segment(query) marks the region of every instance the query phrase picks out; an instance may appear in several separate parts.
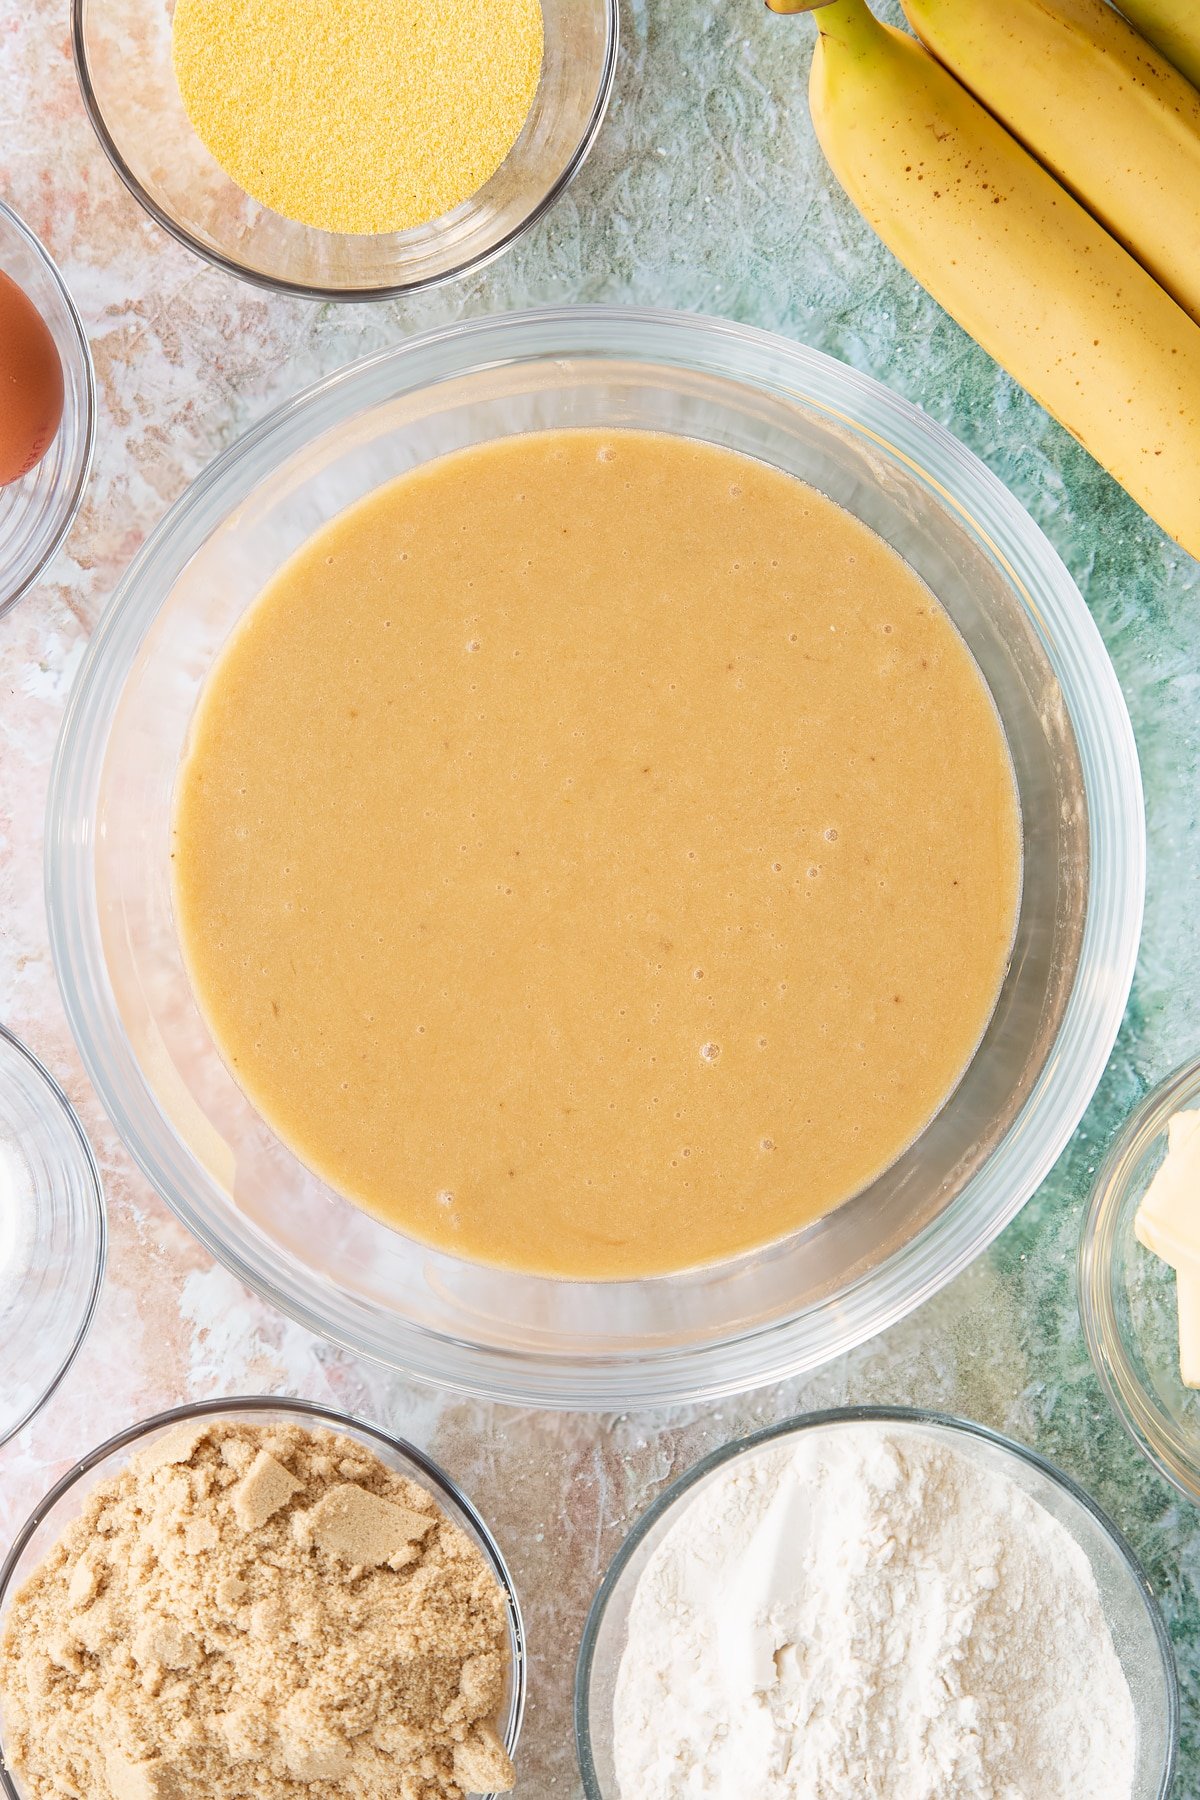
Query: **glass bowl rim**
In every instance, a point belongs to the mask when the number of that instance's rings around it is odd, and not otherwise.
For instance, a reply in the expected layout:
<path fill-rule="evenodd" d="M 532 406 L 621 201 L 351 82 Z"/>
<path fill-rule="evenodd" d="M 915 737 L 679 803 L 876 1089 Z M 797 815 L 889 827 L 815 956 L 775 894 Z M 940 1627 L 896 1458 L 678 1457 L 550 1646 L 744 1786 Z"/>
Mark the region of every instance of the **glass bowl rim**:
<path fill-rule="evenodd" d="M 1150 1464 L 1188 1500 L 1200 1504 L 1200 1454 L 1188 1454 L 1181 1434 L 1171 1426 L 1160 1408 L 1152 1402 L 1125 1345 L 1113 1299 L 1112 1285 L 1117 1219 L 1129 1190 L 1133 1172 L 1152 1141 L 1164 1131 L 1168 1118 L 1186 1100 L 1200 1098 L 1200 1052 L 1183 1061 L 1146 1094 L 1125 1121 L 1106 1154 L 1093 1183 L 1078 1246 L 1077 1269 L 1080 1314 L 1091 1361 L 1110 1405 L 1130 1438 Z"/>
<path fill-rule="evenodd" d="M 90 477 L 96 441 L 96 389 L 94 365 L 87 333 L 77 306 L 64 278 L 49 250 L 13 206 L 0 198 L 0 218 L 13 229 L 43 266 L 62 299 L 78 350 L 83 376 L 82 431 L 83 446 L 76 478 L 59 520 L 42 556 L 17 587 L 8 593 L 0 593 L 0 618 L 18 603 L 38 581 L 61 547 L 76 518 Z"/>
<path fill-rule="evenodd" d="M 459 1391 L 522 1405 L 600 1408 L 729 1394 L 812 1367 L 907 1315 L 985 1248 L 1047 1175 L 1096 1088 L 1123 1015 L 1140 937 L 1145 877 L 1144 806 L 1132 727 L 1111 660 L 1080 592 L 1048 540 L 1002 482 L 958 438 L 883 384 L 828 355 L 770 332 L 702 315 L 620 306 L 542 307 L 454 322 L 368 356 L 328 375 L 269 412 L 207 466 L 167 511 L 128 565 L 97 625 L 65 709 L 49 785 L 45 866 L 50 941 L 64 1005 L 86 1066 L 127 1149 L 182 1222 L 227 1268 L 307 1328 L 357 1354 Z M 445 380 L 565 358 L 587 363 L 633 358 L 667 370 L 699 368 L 738 387 L 773 392 L 880 447 L 924 483 L 1003 567 L 1060 682 L 1081 753 L 1091 748 L 1084 779 L 1091 825 L 1089 897 L 1079 969 L 1052 1055 L 995 1152 L 945 1211 L 891 1258 L 838 1292 L 839 1324 L 827 1349 L 802 1342 L 801 1322 L 825 1305 L 695 1345 L 574 1359 L 475 1343 L 388 1315 L 329 1300 L 271 1258 L 212 1225 L 207 1200 L 184 1191 L 164 1164 L 161 1121 L 144 1124 L 126 1079 L 145 1085 L 137 1063 L 112 1042 L 112 1011 L 89 904 L 91 841 L 86 827 L 99 778 L 95 736 L 108 731 L 130 660 L 161 603 L 155 565 L 214 503 L 230 511 L 254 460 L 270 454 L 276 467 L 350 416 Z M 1098 821 L 1107 849 L 1097 856 Z"/>
<path fill-rule="evenodd" d="M 1071 1477 L 1039 1452 L 983 1424 L 932 1408 L 866 1404 L 824 1408 L 796 1415 L 718 1446 L 667 1486 L 635 1522 L 610 1563 L 588 1611 L 577 1657 L 572 1708 L 578 1762 L 586 1800 L 619 1800 L 615 1794 L 605 1794 L 597 1781 L 591 1750 L 590 1684 L 599 1630 L 608 1607 L 633 1556 L 655 1524 L 676 1507 L 697 1484 L 722 1465 L 773 1442 L 814 1429 L 845 1423 L 883 1423 L 940 1429 L 978 1440 L 1027 1464 L 1083 1508 L 1110 1540 L 1141 1598 L 1150 1622 L 1168 1692 L 1168 1747 L 1156 1800 L 1167 1800 L 1174 1782 L 1179 1752 L 1181 1706 L 1177 1665 L 1161 1608 L 1141 1564 L 1122 1532 L 1091 1496 Z"/>
<path fill-rule="evenodd" d="M 70 1345 L 49 1381 L 22 1416 L 9 1426 L 0 1429 L 0 1446 L 10 1442 L 41 1410 L 53 1395 L 73 1364 L 90 1329 L 102 1289 L 108 1251 L 108 1222 L 103 1187 L 95 1154 L 79 1119 L 66 1093 L 37 1056 L 4 1024 L 0 1023 L 0 1050 L 10 1049 L 26 1062 L 56 1105 L 79 1152 L 80 1165 L 85 1175 L 88 1199 L 96 1230 L 96 1250 L 88 1293 Z"/>
<path fill-rule="evenodd" d="M 233 277 L 265 291 L 325 303 L 366 303 L 390 300 L 425 292 L 486 268 L 538 222 L 559 199 L 590 156 L 605 117 L 615 83 L 620 37 L 619 0 L 602 0 L 607 21 L 604 57 L 592 110 L 575 149 L 550 187 L 497 241 L 442 272 L 422 277 L 372 286 L 337 287 L 294 281 L 249 268 L 235 257 L 202 242 L 147 192 L 128 164 L 108 124 L 93 84 L 84 28 L 84 12 L 89 0 L 71 0 L 71 35 L 73 59 L 82 102 L 91 126 L 110 164 L 129 193 L 153 221 L 192 254 Z"/>
<path fill-rule="evenodd" d="M 448 1498 L 466 1516 L 505 1599 L 513 1690 L 511 1742 L 507 1746 L 511 1754 L 519 1740 L 527 1702 L 527 1653 L 524 1621 L 516 1588 L 503 1553 L 477 1507 L 443 1468 L 415 1445 L 358 1416 L 291 1396 L 247 1395 L 190 1402 L 164 1410 L 126 1427 L 89 1451 L 62 1476 L 40 1500 L 19 1531 L 0 1567 L 0 1610 L 5 1604 L 18 1563 L 37 1529 L 69 1491 L 110 1455 L 127 1449 L 159 1429 L 191 1420 L 240 1413 L 285 1412 L 329 1429 L 358 1432 L 414 1464 L 434 1490 L 434 1497 Z M 6 1800 L 22 1800 L 3 1761 L 0 1741 L 0 1795 Z"/>

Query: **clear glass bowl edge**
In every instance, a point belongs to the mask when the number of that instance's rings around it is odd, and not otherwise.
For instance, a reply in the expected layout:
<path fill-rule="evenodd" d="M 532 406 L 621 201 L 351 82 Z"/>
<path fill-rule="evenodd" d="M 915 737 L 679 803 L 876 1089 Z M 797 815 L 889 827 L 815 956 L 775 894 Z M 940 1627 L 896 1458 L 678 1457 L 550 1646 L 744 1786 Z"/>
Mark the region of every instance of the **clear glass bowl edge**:
<path fill-rule="evenodd" d="M 408 379 L 386 386 L 389 398 L 473 370 L 534 357 L 638 356 L 689 367 L 698 337 L 734 350 L 739 376 L 843 420 L 910 464 L 989 545 L 1016 583 L 1071 695 L 1086 783 L 1093 820 L 1091 884 L 1099 904 L 1089 904 L 1079 976 L 1055 1050 L 1006 1140 L 1005 1194 L 995 1195 L 994 1159 L 975 1179 L 990 1201 L 972 1226 L 958 1216 L 948 1254 L 940 1219 L 872 1280 L 874 1295 L 869 1319 L 845 1317 L 855 1285 L 838 1298 L 842 1323 L 826 1354 L 835 1354 L 886 1328 L 926 1299 L 985 1248 L 1044 1179 L 1074 1130 L 1103 1072 L 1124 1012 L 1140 936 L 1145 876 L 1144 811 L 1136 749 L 1123 697 L 1099 635 L 1059 557 L 1001 482 L 949 432 L 889 390 L 820 352 L 730 321 L 643 309 L 592 306 L 542 309 L 473 320 L 428 332 L 399 349 L 380 352 L 313 385 L 262 420 L 217 459 L 174 505 L 130 565 L 101 620 L 71 695 L 52 770 L 46 844 L 47 899 L 53 956 L 68 1016 L 94 1081 L 127 1143 L 131 1112 L 88 1046 L 78 989 L 88 971 L 60 898 L 64 868 L 87 847 L 71 840 L 78 821 L 89 819 L 100 771 L 74 769 L 75 788 L 64 786 L 72 742 L 102 718 L 113 696 L 98 686 L 96 666 L 138 643 L 149 619 L 119 605 L 126 591 L 153 579 L 156 560 L 175 562 L 205 541 L 209 522 L 251 488 L 260 473 L 371 399 L 382 369 L 402 359 Z M 453 1369 L 431 1341 L 428 1355 L 406 1357 L 408 1371 L 450 1387 L 516 1403 L 599 1407 L 629 1404 L 618 1363 L 600 1365 L 571 1390 L 528 1358 L 459 1344 Z M 723 1346 L 720 1371 L 709 1356 L 703 1380 L 685 1379 L 669 1362 L 652 1376 L 641 1366 L 636 1395 L 644 1404 L 725 1394 L 802 1371 L 817 1361 L 788 1345 L 786 1324 Z M 176 1194 L 170 1202 L 192 1232 L 237 1275 L 311 1329 L 355 1352 L 395 1367 L 392 1354 L 278 1292 L 269 1274 L 219 1242 Z M 1077 1069 L 1052 1126 L 1030 1135 L 1030 1112 L 1069 1059 Z M 1125 834 L 1113 832 L 1093 803 L 1098 792 L 1120 796 Z M 925 466 L 931 461 L 956 485 L 954 495 Z M 139 1157 L 144 1172 L 162 1191 L 162 1174 Z M 775 1334 L 769 1357 L 757 1338 Z"/>

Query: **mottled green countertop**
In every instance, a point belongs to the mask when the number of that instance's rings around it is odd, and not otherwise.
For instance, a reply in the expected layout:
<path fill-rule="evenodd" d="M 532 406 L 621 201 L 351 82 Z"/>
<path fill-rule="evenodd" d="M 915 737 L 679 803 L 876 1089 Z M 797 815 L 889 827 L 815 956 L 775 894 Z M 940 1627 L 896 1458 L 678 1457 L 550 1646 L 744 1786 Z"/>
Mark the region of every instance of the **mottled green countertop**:
<path fill-rule="evenodd" d="M 70 1377 L 36 1423 L 0 1453 L 0 1545 L 57 1473 L 102 1435 L 187 1396 L 285 1389 L 359 1410 L 416 1439 L 461 1478 L 503 1541 L 525 1602 L 533 1657 L 520 1791 L 525 1800 L 564 1800 L 578 1792 L 568 1703 L 575 1646 L 592 1589 L 637 1510 L 718 1439 L 807 1407 L 846 1401 L 916 1402 L 962 1412 L 1034 1444 L 1076 1476 L 1127 1531 L 1163 1600 L 1179 1656 L 1185 1708 L 1181 1796 L 1200 1796 L 1200 1517 L 1140 1459 L 1109 1411 L 1090 1368 L 1074 1301 L 1074 1257 L 1082 1210 L 1097 1159 L 1143 1091 L 1199 1044 L 1200 965 L 1192 916 L 1200 867 L 1200 571 L 902 272 L 837 190 L 813 141 L 804 96 L 812 23 L 769 17 L 757 0 L 636 0 L 623 8 L 624 41 L 612 112 L 593 157 L 554 211 L 487 273 L 405 304 L 341 308 L 266 297 L 197 262 L 139 214 L 98 151 L 74 90 L 63 0 L 0 0 L 0 191 L 49 243 L 79 302 L 95 351 L 100 401 L 97 471 L 67 550 L 0 631 L 0 1013 L 67 1085 L 100 1156 L 113 1224 L 109 1275 L 94 1330 Z M 515 1412 L 442 1397 L 336 1353 L 247 1294 L 182 1232 L 133 1169 L 91 1095 L 67 1033 L 50 968 L 41 893 L 42 806 L 55 733 L 81 649 L 122 565 L 187 481 L 249 423 L 312 378 L 434 323 L 540 301 L 644 302 L 726 315 L 812 343 L 881 378 L 951 428 L 1005 480 L 1046 531 L 1084 591 L 1127 694 L 1146 778 L 1150 887 L 1144 941 L 1130 1007 L 1111 1066 L 1076 1138 L 1039 1194 L 991 1251 L 919 1314 L 815 1376 L 722 1407 L 616 1419 Z"/>

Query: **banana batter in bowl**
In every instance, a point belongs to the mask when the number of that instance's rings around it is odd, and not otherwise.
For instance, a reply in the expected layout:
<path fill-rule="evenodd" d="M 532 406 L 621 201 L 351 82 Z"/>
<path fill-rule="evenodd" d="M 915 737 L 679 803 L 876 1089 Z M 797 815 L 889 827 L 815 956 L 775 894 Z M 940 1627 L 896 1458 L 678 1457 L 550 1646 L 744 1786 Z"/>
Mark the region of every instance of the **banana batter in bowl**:
<path fill-rule="evenodd" d="M 175 915 L 195 996 L 226 1063 L 256 1109 L 303 1162 L 347 1198 L 419 1241 L 484 1264 L 583 1280 L 632 1279 L 720 1261 L 786 1236 L 862 1190 L 912 1143 L 956 1086 L 991 1016 L 1009 958 L 1021 887 L 1020 817 L 1009 751 L 990 693 L 952 621 L 914 571 L 862 522 L 794 477 L 727 449 L 664 432 L 577 429 L 526 433 L 439 458 L 375 491 L 318 531 L 268 584 L 227 642 L 200 697 L 178 782 L 171 853 Z"/>

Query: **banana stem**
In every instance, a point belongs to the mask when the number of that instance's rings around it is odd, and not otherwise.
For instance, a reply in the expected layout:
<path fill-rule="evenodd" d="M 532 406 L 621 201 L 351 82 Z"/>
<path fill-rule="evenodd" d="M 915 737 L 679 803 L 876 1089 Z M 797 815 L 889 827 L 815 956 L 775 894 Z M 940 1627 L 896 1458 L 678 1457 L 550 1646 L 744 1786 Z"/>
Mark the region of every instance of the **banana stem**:
<path fill-rule="evenodd" d="M 819 11 L 818 26 L 823 33 L 828 33 L 835 24 L 842 28 L 840 34 L 851 40 L 862 33 L 878 31 L 878 22 L 863 0 L 764 0 L 769 10 L 782 15 Z"/>

